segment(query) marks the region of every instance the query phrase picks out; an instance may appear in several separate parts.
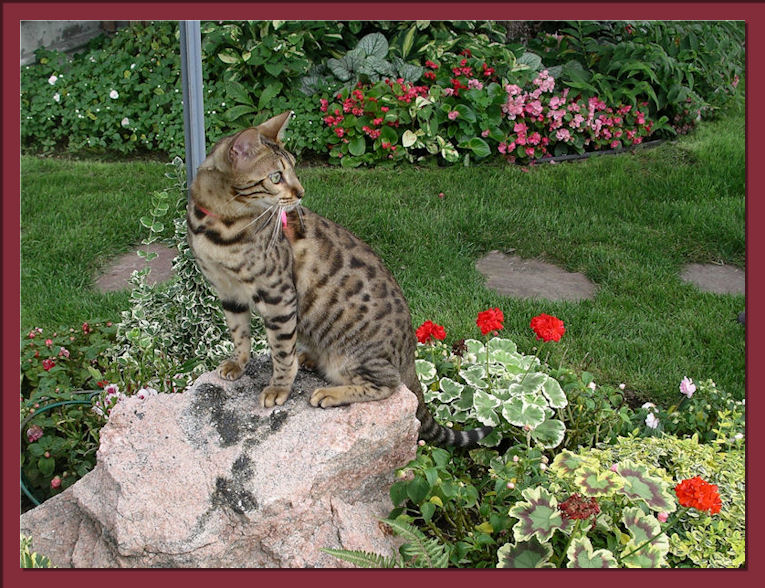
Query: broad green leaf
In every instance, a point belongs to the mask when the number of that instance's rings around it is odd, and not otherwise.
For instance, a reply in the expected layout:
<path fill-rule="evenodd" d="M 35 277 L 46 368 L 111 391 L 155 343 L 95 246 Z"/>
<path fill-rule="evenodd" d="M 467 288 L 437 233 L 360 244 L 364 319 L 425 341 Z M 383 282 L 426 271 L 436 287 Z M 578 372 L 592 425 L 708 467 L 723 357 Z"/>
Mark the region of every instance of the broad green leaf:
<path fill-rule="evenodd" d="M 248 115 L 254 115 L 255 111 L 253 106 L 243 105 L 236 105 L 229 109 L 225 112 L 225 116 L 228 121 L 233 122 L 237 121 L 240 117 Z"/>
<path fill-rule="evenodd" d="M 526 488 L 522 493 L 525 500 L 517 502 L 509 511 L 509 515 L 520 520 L 513 528 L 514 535 L 516 542 L 526 541 L 535 536 L 542 542 L 550 540 L 555 530 L 565 531 L 570 527 L 570 522 L 564 518 L 558 508 L 557 499 L 543 487 Z"/>
<path fill-rule="evenodd" d="M 614 568 L 619 567 L 613 553 L 605 549 L 599 549 L 594 552 L 591 542 L 587 536 L 582 536 L 574 539 L 571 543 L 567 552 L 568 561 L 567 568 Z"/>
<path fill-rule="evenodd" d="M 260 109 L 263 109 L 268 107 L 270 101 L 280 93 L 282 89 L 283 85 L 280 81 L 276 81 L 269 84 L 263 91 L 260 96 L 258 104 Z"/>
<path fill-rule="evenodd" d="M 491 154 L 491 149 L 484 139 L 478 137 L 474 137 L 460 146 L 470 149 L 473 154 L 479 159 L 487 157 Z M 476 118 L 474 114 L 472 118 Z"/>
<path fill-rule="evenodd" d="M 475 112 L 471 108 L 464 104 L 457 104 L 454 108 L 459 114 L 459 119 L 468 121 L 475 124 L 476 118 Z"/>
<path fill-rule="evenodd" d="M 349 145 L 348 145 L 350 153 L 355 156 L 360 156 L 364 154 L 366 150 L 366 143 L 365 139 L 363 135 L 359 135 L 350 140 Z"/>
<path fill-rule="evenodd" d="M 424 478 L 417 476 L 407 484 L 406 492 L 412 502 L 419 505 L 426 497 L 430 490 L 430 487 L 428 483 Z"/>
<path fill-rule="evenodd" d="M 441 401 L 447 403 L 459 398 L 465 386 L 449 378 L 445 377 L 441 379 L 439 386 L 443 393 L 440 396 Z"/>
<path fill-rule="evenodd" d="M 549 561 L 553 553 L 552 547 L 546 543 L 541 543 L 536 537 L 532 537 L 529 541 L 519 542 L 515 544 L 508 543 L 499 548 L 497 552 L 498 561 L 497 568 L 534 568 L 555 567 Z"/>
<path fill-rule="evenodd" d="M 558 446 L 563 440 L 566 430 L 565 424 L 561 421 L 557 419 L 547 419 L 542 423 L 533 429 L 531 436 L 537 443 L 547 448 L 553 448 Z"/>
<path fill-rule="evenodd" d="M 478 389 L 483 389 L 488 387 L 488 384 L 485 379 L 486 373 L 484 367 L 481 365 L 472 365 L 465 369 L 461 369 L 459 373 L 468 385 Z"/>
<path fill-rule="evenodd" d="M 533 428 L 537 427 L 545 421 L 545 413 L 543 409 L 538 406 L 524 403 L 520 397 L 514 397 L 503 404 L 501 412 L 504 418 L 514 426 L 522 427 L 528 425 Z"/>
<path fill-rule="evenodd" d="M 539 71 L 542 67 L 542 61 L 541 57 L 531 52 L 527 52 L 520 56 L 522 57 L 517 58 L 515 67 L 513 67 L 513 71 L 516 71 L 520 69 L 530 69 L 533 71 Z M 519 67 L 524 66 L 526 67 Z"/>
<path fill-rule="evenodd" d="M 637 507 L 630 507 L 623 510 L 622 520 L 631 537 L 625 548 L 623 553 L 627 553 L 648 541 L 653 540 L 648 545 L 634 554 L 637 559 L 633 560 L 632 556 L 626 559 L 625 564 L 631 562 L 636 564 L 640 562 L 640 567 L 658 567 L 664 563 L 664 559 L 669 550 L 669 540 L 666 534 L 661 532 L 661 524 L 653 515 L 647 515 Z M 646 566 L 641 560 L 640 553 L 647 550 L 653 553 L 649 556 L 642 556 L 650 558 L 650 565 Z M 655 556 L 659 557 L 658 562 Z"/>
<path fill-rule="evenodd" d="M 372 33 L 363 37 L 358 43 L 354 50 L 360 53 L 366 57 L 374 56 L 383 59 L 387 56 L 388 50 L 388 43 L 384 35 L 380 33 Z"/>
<path fill-rule="evenodd" d="M 423 517 L 423 519 L 426 523 L 430 521 L 436 509 L 435 505 L 429 501 L 424 503 L 419 507 Z"/>
<path fill-rule="evenodd" d="M 624 479 L 614 472 L 608 470 L 600 472 L 595 471 L 586 467 L 582 467 L 575 473 L 575 482 L 581 489 L 584 495 L 593 497 L 608 496 L 622 489 L 624 485 Z"/>
<path fill-rule="evenodd" d="M 225 85 L 227 95 L 234 101 L 242 104 L 253 105 L 252 93 L 241 83 L 233 81 L 229 81 Z"/>
<path fill-rule="evenodd" d="M 617 464 L 617 472 L 624 480 L 624 487 L 622 491 L 627 497 L 642 499 L 650 509 L 659 512 L 674 512 L 676 508 L 676 500 L 670 491 L 669 484 L 659 478 L 648 473 L 646 466 L 637 464 L 630 461 L 625 461 Z"/>
<path fill-rule="evenodd" d="M 510 364 L 514 366 L 519 364 L 520 355 L 517 352 L 517 347 L 513 340 L 497 338 L 493 338 L 488 342 L 489 356 L 490 361 L 501 363 L 504 365 Z"/>
<path fill-rule="evenodd" d="M 500 423 L 495 409 L 500 405 L 500 401 L 482 390 L 477 390 L 474 395 L 475 416 L 482 424 L 490 426 L 496 426 Z"/>
<path fill-rule="evenodd" d="M 218 58 L 223 62 L 227 64 L 233 64 L 237 63 L 241 61 L 241 57 L 237 54 L 231 49 L 226 49 L 218 54 Z"/>
<path fill-rule="evenodd" d="M 557 380 L 548 376 L 544 382 L 541 389 L 542 392 L 547 399 L 550 406 L 554 408 L 564 408 L 568 403 L 565 394 Z"/>
<path fill-rule="evenodd" d="M 417 135 L 410 130 L 406 130 L 402 137 L 402 145 L 406 148 L 408 148 L 415 144 L 417 140 Z"/>
<path fill-rule="evenodd" d="M 467 348 L 467 359 L 474 362 L 481 358 L 485 358 L 486 351 L 483 342 L 473 339 L 466 339 L 465 344 Z"/>
<path fill-rule="evenodd" d="M 583 457 L 573 453 L 565 448 L 556 456 L 550 466 L 550 470 L 559 475 L 564 476 L 573 474 L 577 469 L 584 465 L 594 465 L 596 468 L 598 465 L 596 461 L 587 462 Z"/>
<path fill-rule="evenodd" d="M 416 359 L 415 362 L 416 370 L 418 377 L 422 383 L 429 384 L 436 378 L 436 367 L 430 362 L 423 359 Z"/>

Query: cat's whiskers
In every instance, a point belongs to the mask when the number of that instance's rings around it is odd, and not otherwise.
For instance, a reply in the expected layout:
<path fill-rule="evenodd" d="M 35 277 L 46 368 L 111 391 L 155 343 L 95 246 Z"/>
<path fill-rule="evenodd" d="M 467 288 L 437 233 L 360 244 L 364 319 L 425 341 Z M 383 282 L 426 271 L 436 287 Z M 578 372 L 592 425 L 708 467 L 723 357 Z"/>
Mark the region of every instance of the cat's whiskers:
<path fill-rule="evenodd" d="M 276 220 L 269 243 L 267 247 L 267 252 L 274 245 L 279 235 L 279 231 L 282 225 L 281 216 L 282 218 L 282 211 L 284 210 L 282 206 L 278 206 L 278 210 L 279 214 L 276 215 Z"/>

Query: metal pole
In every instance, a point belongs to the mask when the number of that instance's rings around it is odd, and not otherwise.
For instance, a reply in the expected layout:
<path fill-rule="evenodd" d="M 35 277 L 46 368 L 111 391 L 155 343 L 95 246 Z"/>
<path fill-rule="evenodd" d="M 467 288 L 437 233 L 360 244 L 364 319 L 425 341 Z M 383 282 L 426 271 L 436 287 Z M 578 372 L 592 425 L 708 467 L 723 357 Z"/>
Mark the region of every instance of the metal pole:
<path fill-rule="evenodd" d="M 187 184 L 190 187 L 199 166 L 206 157 L 205 138 L 203 89 L 200 21 L 180 21 L 180 44 L 183 102 Z"/>

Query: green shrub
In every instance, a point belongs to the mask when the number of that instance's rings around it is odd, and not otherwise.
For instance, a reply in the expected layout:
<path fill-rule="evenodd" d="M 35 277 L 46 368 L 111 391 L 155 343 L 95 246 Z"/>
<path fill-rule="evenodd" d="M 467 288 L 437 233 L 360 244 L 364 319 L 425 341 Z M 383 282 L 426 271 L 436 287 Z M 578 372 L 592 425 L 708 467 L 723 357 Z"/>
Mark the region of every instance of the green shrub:
<path fill-rule="evenodd" d="M 666 116 L 676 132 L 686 132 L 695 125 L 696 119 L 722 107 L 735 92 L 744 64 L 744 23 L 729 21 L 637 21 L 612 22 L 569 21 L 564 23 L 545 23 L 547 34 L 538 37 L 529 44 L 543 55 L 546 64 L 562 66 L 561 83 L 590 96 L 598 96 L 609 102 L 650 101 L 652 118 Z"/>

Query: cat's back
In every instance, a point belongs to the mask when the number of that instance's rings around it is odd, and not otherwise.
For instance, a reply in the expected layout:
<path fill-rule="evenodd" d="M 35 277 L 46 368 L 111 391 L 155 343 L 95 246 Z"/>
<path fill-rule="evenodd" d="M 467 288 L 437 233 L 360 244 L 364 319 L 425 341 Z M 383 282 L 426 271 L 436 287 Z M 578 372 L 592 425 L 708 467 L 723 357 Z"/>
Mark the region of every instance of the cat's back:
<path fill-rule="evenodd" d="M 285 234 L 292 245 L 294 262 L 294 276 L 298 294 L 298 313 L 315 343 L 323 345 L 330 344 L 339 339 L 352 339 L 378 345 L 385 341 L 401 349 L 404 355 L 413 354 L 415 345 L 409 310 L 402 291 L 391 272 L 371 247 L 344 227 L 307 209 L 301 208 L 302 218 L 295 210 L 289 213 Z"/>

